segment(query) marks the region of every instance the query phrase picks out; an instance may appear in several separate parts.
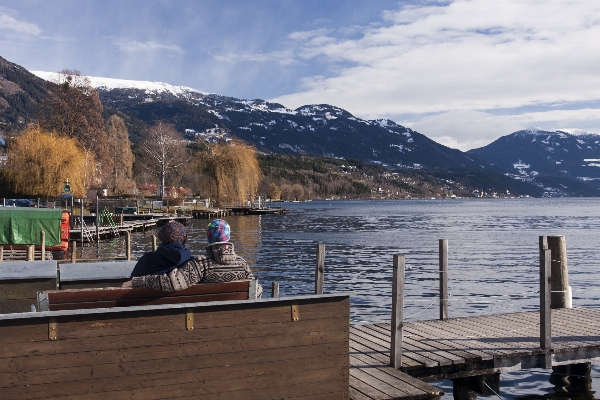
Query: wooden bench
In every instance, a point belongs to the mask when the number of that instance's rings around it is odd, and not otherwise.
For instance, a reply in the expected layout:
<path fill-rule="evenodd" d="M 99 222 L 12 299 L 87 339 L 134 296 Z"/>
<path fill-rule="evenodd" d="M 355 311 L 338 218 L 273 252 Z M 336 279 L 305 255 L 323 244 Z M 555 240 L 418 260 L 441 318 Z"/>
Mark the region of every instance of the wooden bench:
<path fill-rule="evenodd" d="M 3 343 L 0 358 L 0 397 L 14 399 L 48 399 L 52 398 L 77 399 L 163 399 L 167 398 L 190 399 L 348 399 L 349 386 L 349 294 L 344 294 L 317 295 L 230 301 L 20 313 L 0 315 L 0 337 Z"/>
<path fill-rule="evenodd" d="M 57 286 L 57 263 L 54 259 L 44 261 L 32 261 L 26 262 L 22 261 L 6 262 L 0 263 L 0 314 L 22 312 L 29 312 L 36 303 L 36 293 L 39 291 L 56 290 Z"/>
<path fill-rule="evenodd" d="M 103 261 L 104 262 L 74 263 L 68 263 L 60 264 L 59 269 L 59 287 L 61 290 L 68 289 L 93 288 L 99 288 L 121 286 L 123 282 L 128 281 L 132 271 L 137 261 L 132 261 L 110 262 Z"/>
<path fill-rule="evenodd" d="M 173 292 L 163 292 L 150 289 L 113 287 L 101 288 L 51 290 L 38 292 L 37 297 L 38 311 L 50 311 L 84 309 L 122 307 L 148 305 L 173 304 L 233 300 L 257 299 L 257 280 L 244 280 L 222 283 L 206 283 L 194 285 L 184 290 Z"/>

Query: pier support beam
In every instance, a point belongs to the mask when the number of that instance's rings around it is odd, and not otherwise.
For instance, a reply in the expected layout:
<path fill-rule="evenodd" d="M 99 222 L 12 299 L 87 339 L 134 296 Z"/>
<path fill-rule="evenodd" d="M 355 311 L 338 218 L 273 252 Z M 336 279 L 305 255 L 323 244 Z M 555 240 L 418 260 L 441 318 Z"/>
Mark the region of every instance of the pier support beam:
<path fill-rule="evenodd" d="M 316 256 L 315 289 L 315 294 L 323 294 L 324 269 L 325 243 L 317 243 Z"/>
<path fill-rule="evenodd" d="M 439 262 L 440 306 L 440 320 L 448 320 L 448 239 L 439 239 Z"/>
<path fill-rule="evenodd" d="M 477 399 L 477 394 L 487 396 L 496 395 L 500 390 L 500 373 L 453 379 L 453 398 L 457 400 L 473 400 Z"/>
<path fill-rule="evenodd" d="M 394 255 L 393 262 L 393 276 L 392 299 L 391 333 L 390 354 L 390 364 L 393 368 L 400 369 L 402 362 L 403 329 L 404 307 L 404 299 L 403 295 L 404 289 L 405 267 L 405 255 Z"/>
<path fill-rule="evenodd" d="M 540 256 L 540 348 L 544 350 L 545 356 L 542 367 L 548 369 L 552 367 L 552 356 L 551 351 L 552 347 L 551 326 L 551 311 L 550 307 L 551 291 L 551 252 L 548 248 L 546 236 L 539 236 Z"/>
<path fill-rule="evenodd" d="M 581 363 L 579 364 L 561 365 L 552 367 L 552 372 L 549 381 L 554 387 L 553 389 L 555 393 L 567 393 L 572 394 L 576 393 L 580 394 L 589 393 L 591 397 L 592 388 L 591 367 L 591 363 Z"/>

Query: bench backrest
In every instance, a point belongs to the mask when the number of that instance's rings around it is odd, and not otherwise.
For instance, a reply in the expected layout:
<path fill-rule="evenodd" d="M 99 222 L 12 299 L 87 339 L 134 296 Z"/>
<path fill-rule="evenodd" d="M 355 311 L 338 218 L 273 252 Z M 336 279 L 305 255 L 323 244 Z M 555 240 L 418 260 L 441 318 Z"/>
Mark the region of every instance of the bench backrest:
<path fill-rule="evenodd" d="M 55 290 L 57 287 L 57 263 L 54 259 L 44 261 L 28 261 L 0 262 L 0 314 L 8 313 L 27 312 L 31 311 L 31 306 L 36 304 L 36 298 L 35 294 L 39 291 L 50 290 Z"/>
<path fill-rule="evenodd" d="M 173 292 L 162 292 L 151 289 L 129 288 L 96 288 L 41 291 L 37 295 L 38 311 L 51 311 L 135 306 L 148 305 L 173 304 L 235 300 L 256 299 L 257 289 L 257 280 L 246 280 L 221 283 L 206 283 L 194 285 L 184 290 Z"/>
<path fill-rule="evenodd" d="M 66 289 L 94 288 L 102 288 L 106 287 L 119 286 L 124 282 L 130 279 L 130 275 L 137 261 L 108 262 L 104 261 L 102 262 L 76 263 L 66 263 L 60 265 L 59 278 L 59 287 L 61 290 Z"/>

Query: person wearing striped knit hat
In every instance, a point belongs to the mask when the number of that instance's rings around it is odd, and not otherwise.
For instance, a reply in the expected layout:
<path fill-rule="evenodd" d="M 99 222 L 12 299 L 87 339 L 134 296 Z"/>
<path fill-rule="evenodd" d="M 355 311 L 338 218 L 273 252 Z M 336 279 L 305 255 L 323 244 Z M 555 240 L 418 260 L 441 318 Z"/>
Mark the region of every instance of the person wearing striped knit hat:
<path fill-rule="evenodd" d="M 230 227 L 228 223 L 220 218 L 209 222 L 206 233 L 209 244 L 206 248 L 206 254 L 198 257 L 191 257 L 190 260 L 166 273 L 140 276 L 132 278 L 131 287 L 151 288 L 157 290 L 168 292 L 172 292 L 185 289 L 197 283 L 213 283 L 255 279 L 246 261 L 235 253 L 234 246 L 230 241 Z M 257 297 L 262 297 L 262 287 L 258 284 Z"/>

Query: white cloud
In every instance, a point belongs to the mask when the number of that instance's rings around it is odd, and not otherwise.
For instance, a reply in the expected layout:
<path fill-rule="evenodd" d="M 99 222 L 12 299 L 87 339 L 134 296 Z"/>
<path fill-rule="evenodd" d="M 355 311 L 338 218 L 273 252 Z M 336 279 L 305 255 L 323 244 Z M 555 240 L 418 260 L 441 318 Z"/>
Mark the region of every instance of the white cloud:
<path fill-rule="evenodd" d="M 165 50 L 178 53 L 184 53 L 184 50 L 180 47 L 176 45 L 170 45 L 162 44 L 152 41 L 145 42 L 135 41 L 115 40 L 114 43 L 121 51 L 130 53 L 145 52 L 149 52 L 160 51 Z"/>
<path fill-rule="evenodd" d="M 231 53 L 216 55 L 212 58 L 216 60 L 232 64 L 245 61 L 258 62 L 277 62 L 283 65 L 295 65 L 301 62 L 296 59 L 291 51 L 284 50 L 282 51 L 276 51 L 265 53 Z"/>
<path fill-rule="evenodd" d="M 36 36 L 40 35 L 43 31 L 38 26 L 32 23 L 27 22 L 18 20 L 12 16 L 7 14 L 5 10 L 0 9 L 0 30 L 6 30 L 11 31 L 15 33 L 27 35 Z"/>
<path fill-rule="evenodd" d="M 271 99 L 292 108 L 306 104 L 323 103 L 335 104 L 367 119 L 405 114 L 420 114 L 441 113 L 415 124 L 425 135 L 434 136 L 424 127 L 431 128 L 448 118 L 446 132 L 473 132 L 458 135 L 440 133 L 438 137 L 448 136 L 462 147 L 468 142 L 479 143 L 511 132 L 503 130 L 523 126 L 528 118 L 550 117 L 550 114 L 525 115 L 521 117 L 481 119 L 475 112 L 562 103 L 584 102 L 600 99 L 600 2 L 581 0 L 524 1 L 520 0 L 458 0 L 454 2 L 405 7 L 397 11 L 383 12 L 383 25 L 367 27 L 358 39 L 335 38 L 335 32 L 319 30 L 293 33 L 289 36 L 303 44 L 295 53 L 309 62 L 316 58 L 328 61 L 337 67 L 330 77 L 314 76 L 304 78 L 300 91 Z M 480 128 L 461 126 L 461 118 L 466 118 Z"/>
<path fill-rule="evenodd" d="M 600 133 L 600 109 L 585 108 L 576 110 L 556 110 L 505 115 L 494 115 L 489 113 L 477 111 L 453 111 L 423 118 L 419 121 L 402 123 L 412 129 L 425 134 L 430 138 L 440 143 L 453 148 L 457 148 L 463 151 L 484 146 L 498 138 L 519 130 L 533 128 L 552 130 L 559 129 L 569 131 L 575 131 L 583 129 L 589 132 Z"/>

